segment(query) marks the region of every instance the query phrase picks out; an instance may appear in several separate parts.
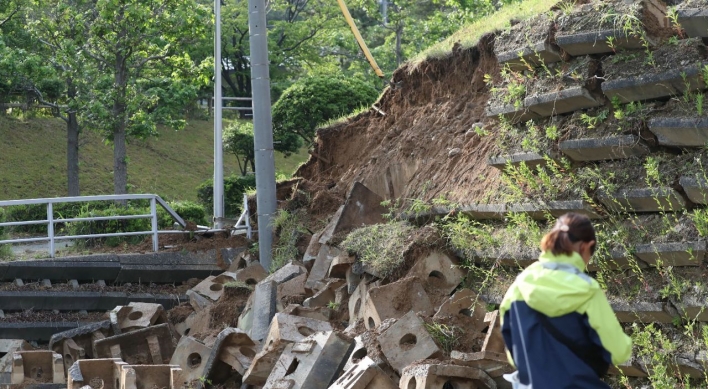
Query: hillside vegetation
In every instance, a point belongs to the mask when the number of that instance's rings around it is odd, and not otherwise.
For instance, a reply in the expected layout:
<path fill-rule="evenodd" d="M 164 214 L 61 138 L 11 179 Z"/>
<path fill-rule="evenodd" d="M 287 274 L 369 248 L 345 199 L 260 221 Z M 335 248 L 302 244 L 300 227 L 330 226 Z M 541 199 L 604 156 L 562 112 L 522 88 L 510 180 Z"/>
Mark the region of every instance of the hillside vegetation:
<path fill-rule="evenodd" d="M 162 128 L 159 137 L 143 141 L 132 141 L 128 146 L 128 180 L 131 193 L 156 193 L 168 199 L 197 201 L 196 186 L 213 175 L 213 121 L 193 120 L 181 132 Z M 57 118 L 36 118 L 24 120 L 0 116 L 0 200 L 66 196 L 66 136 L 65 123 Z M 113 194 L 112 160 L 112 150 L 97 133 L 86 130 L 81 134 L 80 159 L 80 182 L 82 195 Z M 276 152 L 276 170 L 288 176 L 307 158 L 306 150 L 286 158 Z M 224 175 L 237 174 L 238 170 L 235 156 L 224 153 Z"/>

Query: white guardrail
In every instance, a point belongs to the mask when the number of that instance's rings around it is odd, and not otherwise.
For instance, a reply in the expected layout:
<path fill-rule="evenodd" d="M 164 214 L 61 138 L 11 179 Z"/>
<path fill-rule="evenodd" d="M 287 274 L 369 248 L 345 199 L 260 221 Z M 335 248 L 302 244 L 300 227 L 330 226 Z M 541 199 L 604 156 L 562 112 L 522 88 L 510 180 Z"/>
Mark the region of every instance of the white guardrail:
<path fill-rule="evenodd" d="M 42 220 L 36 220 L 5 222 L 0 223 L 0 227 L 6 227 L 44 224 L 48 226 L 48 233 L 46 237 L 23 238 L 0 240 L 0 244 L 24 243 L 49 241 L 49 251 L 51 258 L 55 257 L 55 242 L 61 240 L 127 236 L 152 235 L 153 250 L 158 252 L 158 234 L 164 234 L 185 233 L 190 231 L 170 230 L 158 230 L 157 203 L 182 227 L 186 227 L 186 223 L 160 196 L 152 194 L 130 194 L 128 195 L 111 195 L 89 196 L 32 199 L 0 201 L 0 207 L 25 205 L 46 204 L 47 208 L 47 218 Z M 71 218 L 54 218 L 53 204 L 66 203 L 101 201 L 123 201 L 126 200 L 150 200 L 150 214 Z M 55 235 L 55 224 L 75 222 L 109 220 L 128 220 L 131 219 L 151 219 L 151 229 L 147 231 L 125 232 L 76 235 Z M 252 232 L 248 212 L 247 196 L 244 194 L 244 209 L 233 230 L 246 230 L 249 240 Z M 203 232 L 215 231 L 199 225 Z"/>

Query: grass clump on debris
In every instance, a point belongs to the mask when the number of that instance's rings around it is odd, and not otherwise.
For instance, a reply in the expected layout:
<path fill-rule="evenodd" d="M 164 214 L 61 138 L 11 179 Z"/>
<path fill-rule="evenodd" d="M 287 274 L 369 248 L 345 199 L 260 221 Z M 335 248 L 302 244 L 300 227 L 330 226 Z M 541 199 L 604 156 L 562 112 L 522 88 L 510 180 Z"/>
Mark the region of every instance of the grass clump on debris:
<path fill-rule="evenodd" d="M 281 209 L 276 214 L 272 221 L 272 227 L 275 233 L 278 237 L 277 241 L 273 244 L 271 265 L 270 272 L 276 271 L 290 261 L 299 257 L 299 251 L 297 245 L 299 239 L 308 232 L 305 226 L 304 220 L 305 216 L 303 210 L 289 211 Z"/>
<path fill-rule="evenodd" d="M 431 336 L 442 348 L 446 355 L 448 355 L 454 350 L 461 345 L 460 340 L 463 330 L 456 326 L 450 326 L 437 322 L 425 323 L 425 328 Z"/>
<path fill-rule="evenodd" d="M 384 277 L 391 275 L 404 261 L 404 255 L 407 239 L 413 232 L 414 228 L 406 222 L 393 222 L 384 224 L 377 224 L 360 228 L 352 231 L 342 243 L 342 247 L 350 253 L 354 253 L 362 263 L 371 267 L 373 271 L 380 274 Z"/>

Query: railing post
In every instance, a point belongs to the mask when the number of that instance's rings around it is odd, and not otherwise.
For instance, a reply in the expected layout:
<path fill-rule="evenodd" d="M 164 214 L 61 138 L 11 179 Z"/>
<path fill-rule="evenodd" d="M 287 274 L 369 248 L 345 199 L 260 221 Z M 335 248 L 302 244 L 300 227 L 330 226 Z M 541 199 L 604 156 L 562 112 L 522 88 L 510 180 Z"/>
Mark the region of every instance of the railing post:
<path fill-rule="evenodd" d="M 250 241 L 252 235 L 251 230 L 250 219 L 249 215 L 248 202 L 248 197 L 245 193 L 244 196 L 244 202 L 243 206 L 245 218 L 245 224 L 247 228 L 247 237 Z"/>
<path fill-rule="evenodd" d="M 158 250 L 158 224 L 156 208 L 156 198 L 152 197 L 150 200 L 151 213 L 152 217 L 151 219 L 152 223 L 152 229 L 151 229 L 153 237 L 153 249 L 156 253 Z"/>
<path fill-rule="evenodd" d="M 50 257 L 53 258 L 55 257 L 55 251 L 54 232 L 53 209 L 53 203 L 48 201 L 47 206 L 47 211 L 48 229 L 49 245 L 49 249 Z"/>

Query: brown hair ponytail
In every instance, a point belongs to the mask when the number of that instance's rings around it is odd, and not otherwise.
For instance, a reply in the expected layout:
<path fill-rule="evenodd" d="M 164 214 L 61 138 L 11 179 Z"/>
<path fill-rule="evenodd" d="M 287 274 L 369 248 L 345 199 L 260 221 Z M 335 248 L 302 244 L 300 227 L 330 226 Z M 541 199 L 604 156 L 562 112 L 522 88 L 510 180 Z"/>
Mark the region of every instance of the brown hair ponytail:
<path fill-rule="evenodd" d="M 596 240 L 595 230 L 587 216 L 574 213 L 568 213 L 561 216 L 557 221 L 554 227 L 549 233 L 545 235 L 541 241 L 540 247 L 542 251 L 549 251 L 556 255 L 564 254 L 571 255 L 574 251 L 572 245 L 579 241 L 588 242 Z"/>

